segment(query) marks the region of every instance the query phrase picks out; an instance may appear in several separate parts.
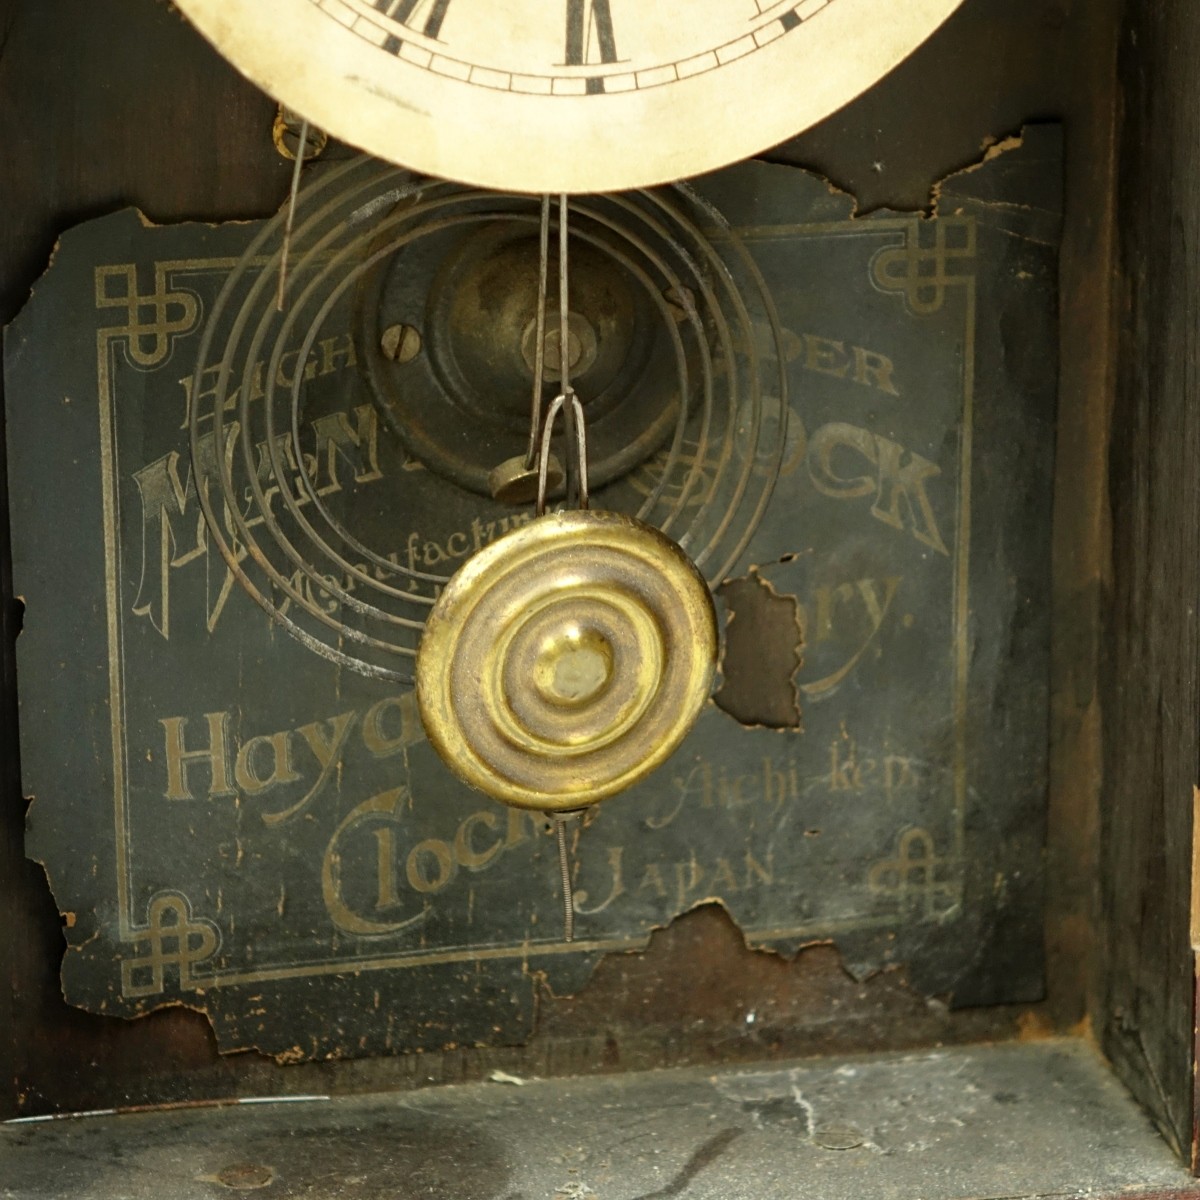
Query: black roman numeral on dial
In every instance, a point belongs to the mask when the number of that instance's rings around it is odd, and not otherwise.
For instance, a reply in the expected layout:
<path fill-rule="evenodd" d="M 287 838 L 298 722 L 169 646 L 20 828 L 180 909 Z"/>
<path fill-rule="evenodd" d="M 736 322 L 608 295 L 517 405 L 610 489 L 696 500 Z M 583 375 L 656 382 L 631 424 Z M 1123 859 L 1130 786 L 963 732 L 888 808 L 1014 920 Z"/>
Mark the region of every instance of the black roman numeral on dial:
<path fill-rule="evenodd" d="M 417 28 L 412 19 L 422 5 L 420 0 L 375 0 L 375 8 L 390 18 L 411 28 Z M 438 38 L 451 0 L 434 0 L 419 31 L 433 40 Z"/>
<path fill-rule="evenodd" d="M 584 65 L 588 60 L 589 45 L 593 32 L 599 52 L 599 61 L 603 63 L 617 62 L 617 51 L 609 0 L 567 0 L 566 44 L 565 61 L 566 65 Z"/>

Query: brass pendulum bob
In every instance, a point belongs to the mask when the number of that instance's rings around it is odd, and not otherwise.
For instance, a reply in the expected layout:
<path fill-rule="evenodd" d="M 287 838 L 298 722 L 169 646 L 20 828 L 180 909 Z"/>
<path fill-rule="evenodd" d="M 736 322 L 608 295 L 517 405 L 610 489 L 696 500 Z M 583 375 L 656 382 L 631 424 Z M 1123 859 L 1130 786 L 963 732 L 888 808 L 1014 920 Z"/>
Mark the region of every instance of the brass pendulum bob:
<path fill-rule="evenodd" d="M 568 941 L 574 932 L 570 872 L 563 821 L 644 779 L 679 747 L 709 697 L 716 664 L 719 633 L 711 595 L 703 577 L 680 547 L 654 527 L 623 514 L 589 509 L 584 410 L 566 378 L 563 391 L 551 404 L 538 438 L 537 517 L 484 547 L 451 578 L 428 616 L 416 663 L 416 695 L 430 742 L 457 777 L 509 806 L 545 812 L 557 820 Z M 560 411 L 568 420 L 578 508 L 546 513 L 551 437 Z"/>

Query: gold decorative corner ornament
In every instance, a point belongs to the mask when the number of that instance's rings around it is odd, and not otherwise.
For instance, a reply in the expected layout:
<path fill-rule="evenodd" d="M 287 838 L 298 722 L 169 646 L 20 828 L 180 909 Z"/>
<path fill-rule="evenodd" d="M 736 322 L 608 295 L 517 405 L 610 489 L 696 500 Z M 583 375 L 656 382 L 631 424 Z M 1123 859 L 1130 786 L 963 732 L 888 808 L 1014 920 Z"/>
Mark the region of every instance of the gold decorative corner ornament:
<path fill-rule="evenodd" d="M 417 660 L 416 685 L 419 708 L 429 739 L 453 772 L 469 784 L 512 806 L 551 812 L 571 812 L 590 806 L 638 782 L 664 762 L 683 740 L 710 695 L 718 652 L 718 629 L 712 598 L 704 579 L 681 548 L 655 528 L 619 513 L 571 510 L 540 517 L 486 546 L 451 579 L 428 618 Z"/>

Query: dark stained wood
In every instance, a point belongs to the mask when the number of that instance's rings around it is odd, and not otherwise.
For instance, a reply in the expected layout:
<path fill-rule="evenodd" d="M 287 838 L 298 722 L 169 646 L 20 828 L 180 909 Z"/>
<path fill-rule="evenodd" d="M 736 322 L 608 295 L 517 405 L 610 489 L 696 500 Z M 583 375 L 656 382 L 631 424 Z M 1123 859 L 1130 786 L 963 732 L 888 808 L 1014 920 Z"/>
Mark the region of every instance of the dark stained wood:
<path fill-rule="evenodd" d="M 0 0 L 0 142 L 4 147 L 5 219 L 0 225 L 0 324 L 10 319 L 45 266 L 59 232 L 83 219 L 133 203 L 154 220 L 228 219 L 266 215 L 284 198 L 290 174 L 270 140 L 275 104 L 228 67 L 164 0 L 98 0 L 83 5 L 66 0 Z"/>
<path fill-rule="evenodd" d="M 931 204 L 931 183 L 978 158 L 984 140 L 1017 134 L 1027 120 L 1062 119 L 1066 134 L 1066 217 L 1061 257 L 1060 378 L 1054 524 L 1054 593 L 1051 756 L 1046 925 L 1049 1012 L 1061 1027 L 1076 1024 L 1099 998 L 1095 934 L 1099 783 L 1101 774 L 1100 703 L 1096 678 L 1110 558 L 1106 479 L 1112 355 L 1108 303 L 1112 273 L 1112 185 L 1118 0 L 1042 0 L 1020 5 L 967 0 L 929 43 L 870 92 L 805 135 L 778 148 L 771 157 L 813 167 L 858 198 L 861 212 L 883 207 L 918 208 Z"/>
<path fill-rule="evenodd" d="M 0 902 L 11 914 L 6 935 L 0 939 L 0 1116 L 15 1110 L 15 1098 L 11 1096 L 9 1082 L 17 1077 L 15 1033 L 19 1006 L 24 995 L 17 976 L 17 945 L 26 935 L 19 921 L 23 913 L 17 894 L 17 881 L 25 870 L 22 848 L 23 805 L 20 787 L 20 765 L 17 751 L 15 666 L 12 648 L 19 631 L 22 612 L 20 603 L 13 596 L 7 508 L 7 471 L 2 419 L 0 419 L 0 875 Z"/>
<path fill-rule="evenodd" d="M 1115 72 L 1118 0 L 1076 5 L 1066 27 L 1077 23 L 1078 39 L 1072 64 L 1077 76 L 1064 112 L 1067 138 L 1067 217 L 1060 259 L 1060 398 L 1056 450 L 1052 664 L 1051 776 L 1047 852 L 1049 886 L 1046 929 L 1050 1008 L 1059 1024 L 1078 1022 L 1099 1002 L 1099 977 L 1096 929 L 1096 874 L 1099 857 L 1099 793 L 1102 767 L 1101 700 L 1097 679 L 1111 559 L 1106 484 L 1112 381 L 1111 297 L 1113 269 Z"/>
<path fill-rule="evenodd" d="M 542 1031 L 528 1047 L 488 1053 L 462 1048 L 406 1058 L 284 1068 L 252 1055 L 217 1057 L 204 1018 L 180 1009 L 128 1024 L 91 1017 L 62 1003 L 57 975 L 62 942 L 59 920 L 40 869 L 21 858 L 23 808 L 17 776 L 12 642 L 19 613 L 4 574 L 0 903 L 9 931 L 0 941 L 0 1115 L 267 1092 L 346 1091 L 481 1078 L 494 1066 L 529 1075 L 619 1069 L 780 1053 L 907 1045 L 1066 1026 L 1083 1016 L 1090 950 L 1098 734 L 1094 674 L 1106 532 L 1099 502 L 1106 379 L 1108 186 L 1114 0 L 966 0 L 962 13 L 879 89 L 777 152 L 779 159 L 816 167 L 860 196 L 864 207 L 922 205 L 937 178 L 977 158 L 984 140 L 1015 132 L 1026 118 L 1068 118 L 1068 224 L 1064 263 L 1063 409 L 1057 511 L 1055 783 L 1051 800 L 1050 999 L 1043 1007 L 948 1015 L 927 1009 L 891 974 L 865 987 L 849 984 L 832 949 L 803 954 L 794 966 L 748 952 L 728 922 L 712 911 L 695 914 L 656 939 L 647 953 L 606 962 L 580 1001 L 544 1001 Z M 87 217 L 135 202 L 155 219 L 249 217 L 272 211 L 284 194 L 288 172 L 269 142 L 273 105 L 229 70 L 162 0 L 0 0 L 0 142 L 5 154 L 5 218 L 0 223 L 0 322 L 12 317 L 44 266 L 58 232 Z M 768 997 L 775 1040 L 753 1040 L 728 999 L 743 978 Z M 663 1021 L 659 1000 L 691 990 L 702 1024 Z M 596 1023 L 605 1010 L 617 1014 L 609 1034 Z"/>
<path fill-rule="evenodd" d="M 59 233 L 81 219 L 134 203 L 156 220 L 245 218 L 270 213 L 285 195 L 290 172 L 270 141 L 275 105 L 238 76 L 162 0 L 0 0 L 0 143 L 4 148 L 4 216 L 0 223 L 0 325 L 12 317 L 45 267 Z M 40 868 L 24 860 L 21 849 L 24 814 L 17 757 L 15 668 L 12 655 L 21 610 L 12 597 L 7 512 L 1 512 L 3 696 L 0 700 L 0 906 L 6 917 L 0 948 L 0 1117 L 45 1104 L 37 1082 L 53 1075 L 54 1104 L 74 1107 L 81 1076 L 118 1079 L 126 1068 L 153 1074 L 156 1063 L 197 1053 L 211 1058 L 204 1023 L 164 1021 L 140 1031 L 88 1017 L 64 1005 L 56 978 L 63 945 L 59 920 Z"/>
<path fill-rule="evenodd" d="M 1200 49 L 1200 9 L 1185 0 L 1166 4 L 1127 3 L 1120 58 L 1124 118 L 1118 183 L 1119 277 L 1117 296 L 1118 362 L 1110 460 L 1113 533 L 1112 618 L 1101 661 L 1105 714 L 1102 883 L 1106 944 L 1103 1045 L 1119 1071 L 1181 1153 L 1194 1155 L 1193 1053 L 1194 979 L 1189 929 L 1194 789 L 1200 767 L 1200 471 L 1200 349 L 1195 328 L 1200 305 L 1200 89 L 1195 68 Z"/>

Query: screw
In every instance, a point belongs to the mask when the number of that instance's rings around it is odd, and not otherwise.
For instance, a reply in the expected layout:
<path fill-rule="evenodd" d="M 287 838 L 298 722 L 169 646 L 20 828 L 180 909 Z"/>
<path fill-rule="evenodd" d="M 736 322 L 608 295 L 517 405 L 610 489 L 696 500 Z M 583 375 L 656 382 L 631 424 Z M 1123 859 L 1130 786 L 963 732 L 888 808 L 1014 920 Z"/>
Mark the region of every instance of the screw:
<path fill-rule="evenodd" d="M 381 350 L 385 357 L 401 364 L 411 362 L 421 352 L 422 342 L 420 333 L 415 327 L 405 324 L 394 324 L 385 329 L 381 337 Z"/>
<path fill-rule="evenodd" d="M 813 1131 L 812 1140 L 816 1145 L 829 1150 L 850 1150 L 862 1146 L 865 1141 L 865 1136 L 861 1130 L 853 1125 L 822 1125 Z"/>
<path fill-rule="evenodd" d="M 572 374 L 583 375 L 593 366 L 598 352 L 598 336 L 587 318 L 572 312 L 568 317 L 567 364 Z M 554 383 L 559 377 L 561 366 L 561 338 L 557 312 L 548 313 L 544 335 L 543 380 Z M 521 354 L 531 373 L 536 364 L 536 320 L 531 320 L 522 335 Z"/>
<path fill-rule="evenodd" d="M 664 291 L 663 296 L 667 304 L 668 310 L 676 323 L 681 323 L 689 318 L 689 312 L 696 312 L 694 295 L 687 287 L 681 290 L 671 286 Z"/>
<path fill-rule="evenodd" d="M 234 1190 L 256 1190 L 269 1186 L 275 1180 L 275 1171 L 272 1167 L 256 1164 L 242 1163 L 229 1166 L 216 1173 L 215 1180 L 221 1185 Z"/>
<path fill-rule="evenodd" d="M 561 369 L 561 339 L 559 330 L 552 330 L 545 335 L 544 369 L 557 375 Z M 579 339 L 573 330 L 568 330 L 568 367 L 573 370 L 578 365 L 582 355 L 582 347 Z"/>
<path fill-rule="evenodd" d="M 293 110 L 279 104 L 273 124 L 272 137 L 275 146 L 280 156 L 289 161 L 294 161 L 299 147 L 299 137 L 304 118 Z M 305 142 L 304 161 L 308 162 L 320 156 L 328 144 L 328 135 L 322 130 L 309 123 L 307 138 Z"/>

